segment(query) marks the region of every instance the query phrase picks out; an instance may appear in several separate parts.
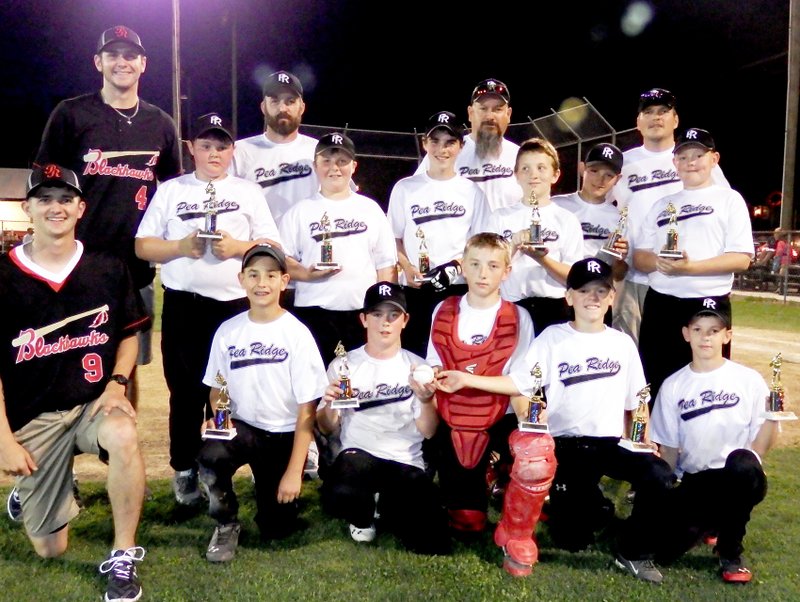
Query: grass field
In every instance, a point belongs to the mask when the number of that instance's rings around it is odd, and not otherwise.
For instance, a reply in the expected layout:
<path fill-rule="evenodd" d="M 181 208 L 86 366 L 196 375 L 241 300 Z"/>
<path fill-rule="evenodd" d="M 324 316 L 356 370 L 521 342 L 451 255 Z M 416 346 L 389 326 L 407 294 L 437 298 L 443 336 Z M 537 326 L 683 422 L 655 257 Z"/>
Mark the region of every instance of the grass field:
<path fill-rule="evenodd" d="M 582 600 L 671 601 L 679 600 L 782 601 L 800 600 L 800 528 L 795 495 L 800 487 L 800 449 L 776 449 L 766 460 L 770 491 L 765 501 L 755 509 L 745 544 L 756 578 L 746 586 L 725 584 L 716 576 L 716 560 L 707 546 L 701 546 L 664 571 L 666 580 L 660 587 L 638 581 L 612 566 L 608 537 L 603 537 L 588 551 L 573 554 L 550 548 L 546 524 L 538 527 L 542 556 L 531 577 L 519 580 L 510 577 L 501 569 L 502 557 L 488 533 L 479 543 L 468 546 L 458 543 L 452 557 L 420 557 L 403 551 L 393 536 L 381 534 L 374 544 L 356 544 L 350 540 L 344 523 L 320 513 L 316 484 L 304 486 L 303 515 L 310 528 L 280 543 L 260 544 L 253 521 L 254 503 L 250 479 L 238 479 L 244 529 L 237 558 L 225 566 L 207 564 L 204 553 L 214 522 L 200 512 L 175 506 L 167 480 L 152 482 L 153 498 L 146 503 L 138 542 L 147 548 L 147 556 L 140 566 L 146 600 L 171 601 L 206 600 L 398 600 L 459 600 L 470 601 L 531 600 L 554 601 Z M 88 508 L 73 522 L 70 551 L 61 559 L 41 560 L 33 553 L 20 526 L 0 520 L 0 599 L 18 602 L 48 600 L 81 601 L 98 599 L 104 582 L 97 572 L 97 564 L 104 558 L 111 535 L 110 509 L 101 485 L 82 485 Z M 616 495 L 621 499 L 624 488 L 620 487 Z"/>

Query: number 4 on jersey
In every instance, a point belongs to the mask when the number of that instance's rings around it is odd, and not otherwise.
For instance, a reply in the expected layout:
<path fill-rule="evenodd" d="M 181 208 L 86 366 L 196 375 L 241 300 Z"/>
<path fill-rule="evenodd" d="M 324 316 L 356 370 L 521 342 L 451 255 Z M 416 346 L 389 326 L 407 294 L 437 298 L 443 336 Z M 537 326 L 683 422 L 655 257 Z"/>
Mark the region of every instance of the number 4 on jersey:
<path fill-rule="evenodd" d="M 143 185 L 138 190 L 135 196 L 135 201 L 138 210 L 143 211 L 147 208 L 148 199 L 147 198 L 147 187 Z"/>

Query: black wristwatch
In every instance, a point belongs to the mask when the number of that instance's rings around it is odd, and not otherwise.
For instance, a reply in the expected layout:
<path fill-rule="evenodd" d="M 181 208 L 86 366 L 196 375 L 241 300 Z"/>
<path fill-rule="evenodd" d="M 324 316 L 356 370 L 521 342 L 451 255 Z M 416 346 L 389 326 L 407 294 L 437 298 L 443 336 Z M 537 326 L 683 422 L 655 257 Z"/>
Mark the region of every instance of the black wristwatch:
<path fill-rule="evenodd" d="M 114 374 L 110 376 L 110 380 L 127 387 L 130 381 L 129 378 L 121 374 Z"/>

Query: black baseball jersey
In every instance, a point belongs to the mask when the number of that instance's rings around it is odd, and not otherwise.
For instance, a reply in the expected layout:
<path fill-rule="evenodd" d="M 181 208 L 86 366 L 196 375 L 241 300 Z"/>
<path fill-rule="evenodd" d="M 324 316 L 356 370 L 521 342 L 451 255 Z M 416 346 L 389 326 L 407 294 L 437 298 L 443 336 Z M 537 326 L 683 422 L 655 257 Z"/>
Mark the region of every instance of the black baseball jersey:
<path fill-rule="evenodd" d="M 96 399 L 103 391 L 114 368 L 118 346 L 123 339 L 148 326 L 150 322 L 125 264 L 111 254 L 83 252 L 67 277 L 59 283 L 48 278 L 22 255 L 24 247 L 20 246 L 0 258 L 0 316 L 0 370 L 7 416 L 13 432 L 43 412 L 69 409 Z"/>
<path fill-rule="evenodd" d="M 181 171 L 180 141 L 173 121 L 165 112 L 150 103 L 140 100 L 138 111 L 129 121 L 104 102 L 100 94 L 96 92 L 65 100 L 58 104 L 48 119 L 36 159 L 36 164 L 55 163 L 72 170 L 78 175 L 87 205 L 84 215 L 77 225 L 76 238 L 82 241 L 88 250 L 110 251 L 127 262 L 138 287 L 144 286 L 152 280 L 153 274 L 148 263 L 136 258 L 134 252 L 134 237 L 139 223 L 147 206 L 155 193 L 156 183 L 179 175 Z"/>

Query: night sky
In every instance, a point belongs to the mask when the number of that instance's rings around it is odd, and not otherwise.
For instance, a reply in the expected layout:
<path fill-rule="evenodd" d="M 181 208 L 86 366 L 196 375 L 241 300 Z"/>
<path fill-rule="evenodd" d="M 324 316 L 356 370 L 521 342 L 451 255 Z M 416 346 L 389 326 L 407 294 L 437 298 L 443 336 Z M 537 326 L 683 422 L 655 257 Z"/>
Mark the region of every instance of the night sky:
<path fill-rule="evenodd" d="M 231 13 L 237 12 L 239 137 L 261 131 L 259 76 L 281 68 L 297 72 L 306 87 L 306 124 L 400 131 L 420 129 L 430 114 L 447 108 L 465 119 L 471 88 L 487 76 L 503 80 L 511 90 L 514 123 L 547 115 L 569 97 L 587 98 L 617 131 L 634 126 L 638 94 L 652 87 L 667 87 L 677 95 L 681 127 L 702 127 L 712 132 L 722 155 L 721 165 L 731 183 L 752 204 L 761 204 L 767 195 L 781 188 L 787 78 L 788 0 L 715 0 L 631 2 L 601 1 L 586 9 L 583 2 L 560 2 L 544 10 L 539 3 L 481 3 L 482 9 L 464 10 L 468 3 L 283 0 L 181 0 L 181 43 L 183 110 L 193 118 L 212 110 L 231 111 Z M 171 0 L 100 0 L 32 1 L 4 0 L 0 8 L 3 92 L 0 96 L 0 112 L 20 135 L 0 148 L 0 167 L 29 167 L 48 114 L 60 99 L 99 89 L 101 81 L 91 61 L 100 32 L 121 23 L 138 31 L 148 52 L 148 66 L 141 82 L 140 96 L 171 113 Z M 639 13 L 631 6 L 643 8 L 647 25 L 626 33 L 622 29 Z M 386 178 L 397 178 L 413 170 L 414 163 L 404 163 Z M 561 191 L 574 190 L 574 172 L 563 174 Z M 374 186 L 373 196 L 383 196 L 386 187 Z"/>

